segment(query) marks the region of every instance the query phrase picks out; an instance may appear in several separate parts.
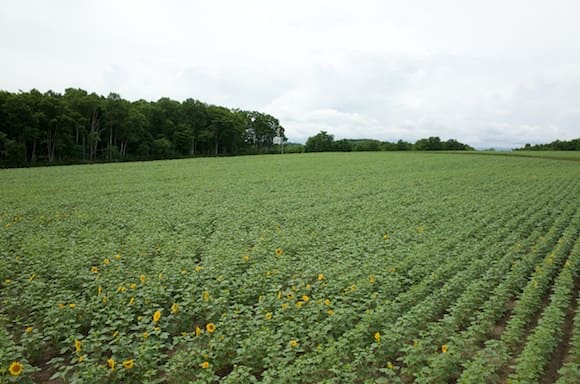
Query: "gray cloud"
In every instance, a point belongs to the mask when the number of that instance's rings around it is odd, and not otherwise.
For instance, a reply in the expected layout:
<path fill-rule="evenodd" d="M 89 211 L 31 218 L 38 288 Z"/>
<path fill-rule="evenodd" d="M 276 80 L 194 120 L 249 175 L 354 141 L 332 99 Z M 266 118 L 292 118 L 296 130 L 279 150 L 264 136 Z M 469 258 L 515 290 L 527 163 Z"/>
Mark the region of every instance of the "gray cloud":
<path fill-rule="evenodd" d="M 181 100 L 190 97 L 235 108 L 263 110 L 278 117 L 293 141 L 301 141 L 323 129 L 338 137 L 367 137 L 388 140 L 413 140 L 432 135 L 460 140 L 479 147 L 508 147 L 580 136 L 580 26 L 576 20 L 580 5 L 577 1 L 505 1 L 469 2 L 448 0 L 436 1 L 307 1 L 303 0 L 276 2 L 262 0 L 234 1 L 111 1 L 26 0 L 0 3 L 0 33 L 4 54 L 0 66 L 0 87 L 12 91 L 34 88 L 61 91 L 70 85 L 101 93 L 118 92 L 125 98 L 154 100 L 166 96 Z"/>

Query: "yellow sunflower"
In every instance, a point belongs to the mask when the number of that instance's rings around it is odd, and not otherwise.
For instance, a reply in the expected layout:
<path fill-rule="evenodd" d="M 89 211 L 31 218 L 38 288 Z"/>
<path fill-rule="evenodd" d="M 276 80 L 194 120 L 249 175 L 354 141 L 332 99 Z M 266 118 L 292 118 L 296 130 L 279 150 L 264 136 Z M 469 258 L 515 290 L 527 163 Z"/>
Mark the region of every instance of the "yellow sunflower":
<path fill-rule="evenodd" d="M 17 361 L 15 361 L 11 363 L 8 370 L 11 376 L 18 376 L 22 373 L 23 369 L 23 365 L 19 362 Z"/>

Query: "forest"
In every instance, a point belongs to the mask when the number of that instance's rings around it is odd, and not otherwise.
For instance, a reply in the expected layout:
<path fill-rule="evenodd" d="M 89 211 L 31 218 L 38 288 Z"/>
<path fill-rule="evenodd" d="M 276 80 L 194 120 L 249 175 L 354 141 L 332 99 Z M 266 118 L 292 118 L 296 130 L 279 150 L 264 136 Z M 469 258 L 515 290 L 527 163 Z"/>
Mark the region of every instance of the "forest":
<path fill-rule="evenodd" d="M 544 144 L 540 144 L 532 145 L 528 143 L 523 146 L 523 147 L 515 149 L 517 152 L 522 150 L 527 151 L 544 151 L 548 150 L 561 151 L 580 151 L 580 138 L 575 139 L 566 141 L 564 140 L 556 140 L 552 142 Z"/>
<path fill-rule="evenodd" d="M 247 111 L 209 104 L 189 98 L 182 102 L 165 97 L 153 102 L 142 100 L 132 102 L 124 99 L 114 92 L 106 97 L 80 89 L 67 88 L 63 94 L 51 91 L 43 93 L 35 89 L 13 93 L 0 90 L 0 164 L 8 166 L 25 166 L 29 165 L 142 160 L 198 156 L 267 153 L 277 150 L 279 146 L 274 144 L 274 137 L 279 135 L 285 140 L 284 129 L 274 116 L 255 111 Z"/>
<path fill-rule="evenodd" d="M 248 111 L 210 104 L 190 98 L 181 102 L 164 97 L 156 101 L 137 100 L 129 101 L 114 93 L 104 96 L 76 88 L 67 88 L 63 94 L 51 91 L 43 93 L 35 89 L 25 92 L 12 93 L 7 91 L 0 91 L 0 166 L 5 167 L 101 162 L 147 160 L 203 156 L 258 154 L 295 152 L 403 151 L 474 150 L 471 146 L 453 139 L 443 140 L 436 136 L 420 139 L 413 143 L 403 140 L 390 142 L 373 139 L 336 139 L 324 130 L 308 138 L 305 144 L 287 143 L 284 129 L 276 117 L 257 111 Z M 566 141 L 557 140 L 549 144 L 527 145 L 515 150 L 580 150 L 580 139 Z M 281 137 L 284 149 L 275 140 L 277 135 Z"/>
<path fill-rule="evenodd" d="M 326 152 L 424 150 L 469 150 L 474 149 L 453 139 L 443 141 L 438 137 L 431 137 L 418 140 L 414 144 L 406 141 L 390 142 L 371 139 L 346 139 L 336 140 L 324 130 L 308 138 L 305 145 L 296 143 L 287 143 L 284 129 L 277 118 L 265 113 L 228 108 L 210 104 L 191 98 L 181 102 L 164 97 L 156 101 L 137 100 L 132 102 L 122 98 L 119 94 L 111 93 L 106 97 L 77 88 L 66 88 L 63 94 L 51 91 L 41 92 L 35 89 L 13 93 L 0 90 L 0 166 L 16 167 L 37 165 L 146 160 L 188 157 L 277 153 L 282 149 L 286 152 Z M 282 138 L 284 148 L 275 142 L 278 135 Z"/>
<path fill-rule="evenodd" d="M 443 141 L 439 136 L 433 136 L 426 138 L 422 138 L 413 143 L 401 139 L 396 142 L 382 141 L 374 139 L 345 139 L 335 140 L 334 136 L 325 131 L 320 131 L 319 133 L 308 138 L 303 148 L 304 152 L 352 152 L 383 151 L 406 151 L 410 150 L 423 151 L 458 150 L 475 150 L 470 146 L 454 139 L 450 139 Z M 290 146 L 286 151 L 291 151 L 294 149 Z"/>

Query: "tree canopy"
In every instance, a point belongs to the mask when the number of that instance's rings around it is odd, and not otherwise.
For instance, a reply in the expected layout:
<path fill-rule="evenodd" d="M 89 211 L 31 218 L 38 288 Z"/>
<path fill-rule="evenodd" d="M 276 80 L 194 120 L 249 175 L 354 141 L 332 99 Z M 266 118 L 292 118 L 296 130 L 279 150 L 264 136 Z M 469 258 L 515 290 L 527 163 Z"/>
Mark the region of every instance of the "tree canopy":
<path fill-rule="evenodd" d="M 381 141 L 373 139 L 348 139 L 334 140 L 334 136 L 325 131 L 321 131 L 316 135 L 309 137 L 304 148 L 304 152 L 327 152 L 332 151 L 339 152 L 362 151 L 393 151 L 416 150 L 432 151 L 443 150 L 474 150 L 469 145 L 461 143 L 454 139 L 443 141 L 438 137 L 430 137 L 417 140 L 414 144 L 400 139 L 396 142 Z"/>
<path fill-rule="evenodd" d="M 580 151 L 580 137 L 572 140 L 566 141 L 556 140 L 550 143 L 544 144 L 535 144 L 537 145 L 525 144 L 523 147 L 515 149 L 516 151 L 521 150 L 543 151 L 547 150 L 566 151 Z"/>
<path fill-rule="evenodd" d="M 131 102 L 114 93 L 106 97 L 80 89 L 69 88 L 62 94 L 50 91 L 42 93 L 35 89 L 28 92 L 15 93 L 0 91 L 0 164 L 14 166 L 48 163 L 69 163 L 103 161 L 160 159 L 201 155 L 226 155 L 279 152 L 279 146 L 272 142 L 279 133 L 285 140 L 284 129 L 274 116 L 255 111 L 246 111 L 208 104 L 191 98 L 181 102 L 164 97 L 154 102 L 142 100 Z"/>

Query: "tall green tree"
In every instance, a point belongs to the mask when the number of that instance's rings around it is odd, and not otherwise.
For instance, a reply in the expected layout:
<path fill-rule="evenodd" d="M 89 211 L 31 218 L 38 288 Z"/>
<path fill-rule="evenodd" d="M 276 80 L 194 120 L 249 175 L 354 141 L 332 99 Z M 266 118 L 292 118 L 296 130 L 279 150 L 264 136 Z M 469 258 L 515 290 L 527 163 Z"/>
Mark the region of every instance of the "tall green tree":
<path fill-rule="evenodd" d="M 308 138 L 305 145 L 305 152 L 321 152 L 332 151 L 334 148 L 334 136 L 325 131 L 321 131 L 315 135 Z"/>

